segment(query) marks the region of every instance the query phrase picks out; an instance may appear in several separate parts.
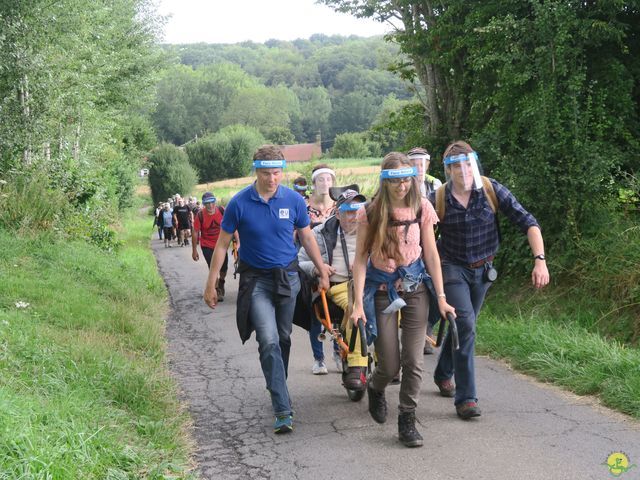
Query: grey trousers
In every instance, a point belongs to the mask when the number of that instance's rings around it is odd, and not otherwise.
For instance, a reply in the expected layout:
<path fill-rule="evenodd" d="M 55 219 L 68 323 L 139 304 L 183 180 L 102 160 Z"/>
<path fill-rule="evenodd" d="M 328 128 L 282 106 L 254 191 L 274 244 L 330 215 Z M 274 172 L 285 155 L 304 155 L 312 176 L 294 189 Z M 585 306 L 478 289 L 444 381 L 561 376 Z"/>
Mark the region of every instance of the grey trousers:
<path fill-rule="evenodd" d="M 377 363 L 371 378 L 371 387 L 377 391 L 383 391 L 402 368 L 402 373 L 399 400 L 399 409 L 402 413 L 415 411 L 422 382 L 423 364 L 423 352 L 429 307 L 428 296 L 425 286 L 421 284 L 415 292 L 400 294 L 407 304 L 401 311 L 401 329 L 398 328 L 398 312 L 387 314 L 381 313 L 389 304 L 387 292 L 378 292 L 375 296 L 375 303 L 378 335 L 375 341 L 375 349 L 377 357 Z M 399 336 L 402 344 L 402 351 L 400 351 Z"/>

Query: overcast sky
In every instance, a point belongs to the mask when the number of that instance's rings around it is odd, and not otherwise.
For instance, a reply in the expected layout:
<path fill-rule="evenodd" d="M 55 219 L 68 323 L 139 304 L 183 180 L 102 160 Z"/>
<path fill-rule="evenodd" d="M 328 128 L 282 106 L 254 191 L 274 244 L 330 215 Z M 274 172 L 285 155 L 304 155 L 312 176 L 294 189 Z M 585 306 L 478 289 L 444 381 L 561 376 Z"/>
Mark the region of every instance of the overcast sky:
<path fill-rule="evenodd" d="M 263 42 L 269 39 L 292 40 L 298 38 L 309 38 L 313 33 L 367 36 L 379 35 L 389 32 L 389 27 L 371 20 L 357 19 L 349 15 L 335 12 L 327 6 L 314 4 L 314 0 L 156 0 L 160 15 L 171 15 L 165 27 L 164 43 L 193 43 L 197 42 L 218 43 L 234 43 L 250 40 L 257 42 Z"/>

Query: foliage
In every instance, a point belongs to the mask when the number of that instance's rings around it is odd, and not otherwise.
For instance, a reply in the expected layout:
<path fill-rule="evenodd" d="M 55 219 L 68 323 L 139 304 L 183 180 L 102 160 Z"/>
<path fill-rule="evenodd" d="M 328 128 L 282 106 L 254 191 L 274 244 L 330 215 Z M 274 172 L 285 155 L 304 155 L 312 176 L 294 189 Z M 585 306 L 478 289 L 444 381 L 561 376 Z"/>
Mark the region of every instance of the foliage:
<path fill-rule="evenodd" d="M 240 125 L 232 125 L 187 146 L 186 150 L 190 162 L 198 170 L 200 181 L 207 182 L 228 178 L 236 178 L 248 175 L 251 169 L 253 154 L 258 147 L 265 143 L 265 139 L 257 129 Z"/>
<path fill-rule="evenodd" d="M 411 98 L 405 82 L 387 70 L 387 66 L 398 57 L 397 47 L 378 37 L 367 38 L 315 35 L 308 39 L 300 39 L 290 42 L 273 40 L 260 44 L 249 42 L 232 45 L 169 45 L 165 47 L 169 56 L 177 57 L 182 64 L 168 71 L 158 87 L 158 106 L 153 118 L 160 138 L 178 144 L 214 132 L 224 125 L 239 123 L 258 127 L 264 136 L 270 137 L 270 128 L 288 128 L 298 142 L 313 142 L 320 133 L 326 145 L 331 145 L 336 133 L 362 131 L 369 127 L 385 97 L 391 94 L 403 99 Z"/>
<path fill-rule="evenodd" d="M 411 143 L 422 144 L 438 159 L 448 142 L 460 138 L 469 139 L 480 155 L 487 173 L 508 186 L 541 223 L 551 252 L 559 256 L 565 251 L 567 265 L 575 258 L 574 244 L 602 226 L 597 223 L 616 207 L 620 172 L 632 173 L 640 169 L 640 42 L 640 10 L 631 2 L 613 1 L 568 3 L 558 0 L 535 2 L 515 2 L 497 1 L 475 3 L 462 0 L 448 0 L 436 5 L 430 2 L 378 0 L 321 0 L 338 10 L 383 21 L 392 20 L 398 29 L 388 37 L 398 44 L 406 57 L 399 57 L 393 70 L 412 83 L 422 108 L 406 107 L 386 123 L 378 123 L 375 133 L 387 135 L 387 129 L 396 131 L 408 123 Z M 415 127 L 422 124 L 424 134 L 422 141 Z M 507 227 L 505 240 L 512 240 Z"/>
<path fill-rule="evenodd" d="M 355 133 L 344 133 L 336 136 L 333 148 L 332 148 L 330 153 L 332 158 L 344 158 L 365 157 L 370 156 L 365 140 L 361 134 Z"/>
<path fill-rule="evenodd" d="M 165 71 L 157 86 L 156 108 L 152 115 L 154 125 L 158 135 L 163 140 L 180 146 L 198 136 L 203 136 L 208 133 L 217 131 L 222 125 L 221 121 L 222 115 L 229 107 L 230 103 L 240 89 L 255 87 L 259 83 L 243 71 L 240 66 L 224 63 L 200 68 L 196 70 L 184 65 L 177 65 Z"/>
<path fill-rule="evenodd" d="M 85 0 L 34 0 L 29 2 L 8 1 L 0 4 L 0 172 L 6 183 L 5 190 L 15 196 L 5 208 L 3 224 L 27 234 L 27 229 L 53 229 L 62 237 L 82 238 L 111 250 L 117 243 L 110 226 L 119 211 L 130 205 L 135 181 L 135 173 L 145 152 L 156 142 L 143 112 L 150 101 L 155 74 L 162 64 L 156 42 L 160 21 L 155 15 L 148 0 L 89 1 Z M 11 215 L 21 215 L 20 219 L 4 223 Z M 55 209 L 55 218 L 50 217 L 50 209 Z"/>
<path fill-rule="evenodd" d="M 184 196 L 189 195 L 197 182 L 197 174 L 195 170 L 189 163 L 187 154 L 173 145 L 165 143 L 157 147 L 149 156 L 149 182 L 151 189 L 154 204 L 164 201 L 176 193 L 179 193 Z"/>
<path fill-rule="evenodd" d="M 16 237 L 15 229 L 0 228 L 0 333 L 2 340 L 2 360 L 0 364 L 0 478 L 189 478 L 188 447 L 184 434 L 188 419 L 178 404 L 175 384 L 166 371 L 163 325 L 166 291 L 148 244 L 150 224 L 145 216 L 134 220 L 130 218 L 122 225 L 125 234 L 117 238 L 123 247 L 115 253 L 107 253 L 81 240 L 61 239 L 47 233 L 32 231 L 29 237 Z M 26 302 L 27 308 L 16 308 L 16 302 Z"/>

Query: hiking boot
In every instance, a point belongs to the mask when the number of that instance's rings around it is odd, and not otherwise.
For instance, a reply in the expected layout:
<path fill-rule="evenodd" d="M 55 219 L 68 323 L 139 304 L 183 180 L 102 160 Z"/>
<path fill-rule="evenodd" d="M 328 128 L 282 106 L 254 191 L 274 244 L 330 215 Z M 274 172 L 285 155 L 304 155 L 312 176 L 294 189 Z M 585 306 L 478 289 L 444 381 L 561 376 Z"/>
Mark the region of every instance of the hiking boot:
<path fill-rule="evenodd" d="M 386 422 L 387 416 L 387 403 L 385 397 L 385 391 L 379 392 L 373 389 L 369 383 L 367 387 L 368 401 L 368 406 L 369 412 L 373 418 L 376 422 L 381 424 Z"/>
<path fill-rule="evenodd" d="M 399 439 L 405 446 L 410 448 L 423 446 L 423 438 L 417 430 L 415 426 L 415 412 L 401 412 L 398 417 L 398 435 Z"/>
<path fill-rule="evenodd" d="M 366 379 L 363 367 L 349 367 L 346 373 L 343 374 L 343 382 L 346 389 L 359 391 L 363 390 L 366 383 Z"/>
<path fill-rule="evenodd" d="M 456 405 L 456 411 L 458 416 L 462 419 L 469 419 L 475 417 L 481 416 L 481 411 L 476 402 L 472 400 L 468 400 Z"/>
<path fill-rule="evenodd" d="M 293 415 L 285 415 L 283 416 L 276 416 L 274 427 L 274 433 L 279 434 L 288 433 L 293 431 Z"/>
<path fill-rule="evenodd" d="M 454 384 L 451 379 L 447 379 L 443 380 L 433 380 L 439 389 L 441 396 L 450 398 L 455 396 L 456 389 Z"/>
<path fill-rule="evenodd" d="M 323 375 L 328 374 L 328 370 L 323 360 L 315 360 L 313 365 L 312 368 L 312 373 L 315 375 Z"/>
<path fill-rule="evenodd" d="M 185 240 L 184 243 L 185 246 L 188 246 L 189 245 L 189 241 L 187 240 Z"/>
<path fill-rule="evenodd" d="M 332 355 L 332 358 L 336 366 L 337 372 L 339 373 L 343 373 L 343 362 L 342 358 L 339 353 L 334 351 Z"/>

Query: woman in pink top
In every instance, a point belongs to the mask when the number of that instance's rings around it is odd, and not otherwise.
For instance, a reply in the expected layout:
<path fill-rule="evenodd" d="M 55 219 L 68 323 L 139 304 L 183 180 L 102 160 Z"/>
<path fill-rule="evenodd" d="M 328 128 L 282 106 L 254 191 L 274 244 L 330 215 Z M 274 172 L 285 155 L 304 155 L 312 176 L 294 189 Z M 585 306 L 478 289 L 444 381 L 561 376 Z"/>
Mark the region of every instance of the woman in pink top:
<path fill-rule="evenodd" d="M 377 423 L 385 423 L 387 415 L 387 406 L 384 392 L 386 387 L 402 367 L 402 376 L 399 399 L 398 431 L 400 442 L 409 447 L 423 446 L 423 439 L 415 427 L 415 411 L 422 381 L 423 350 L 429 305 L 425 283 L 428 271 L 437 293 L 439 310 L 443 316 L 454 310 L 446 301 L 438 252 L 436 248 L 433 226 L 437 221 L 437 216 L 431 204 L 421 196 L 415 168 L 403 153 L 392 152 L 385 156 L 381 166 L 380 185 L 373 201 L 364 209 L 359 210 L 356 252 L 353 269 L 354 283 L 354 304 L 351 318 L 354 323 L 365 322 L 368 336 L 374 338 L 378 362 L 368 384 L 369 412 Z M 401 353 L 399 343 L 398 314 L 402 310 Z"/>
<path fill-rule="evenodd" d="M 335 171 L 325 164 L 319 164 L 313 168 L 311 177 L 312 183 L 314 189 L 308 200 L 308 212 L 312 228 L 317 225 L 325 222 L 328 218 L 336 213 L 335 201 L 330 198 L 329 189 L 335 185 L 336 178 Z"/>

